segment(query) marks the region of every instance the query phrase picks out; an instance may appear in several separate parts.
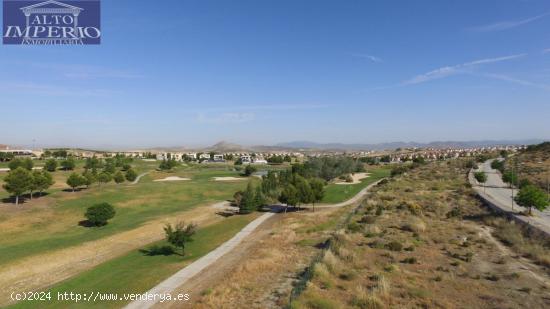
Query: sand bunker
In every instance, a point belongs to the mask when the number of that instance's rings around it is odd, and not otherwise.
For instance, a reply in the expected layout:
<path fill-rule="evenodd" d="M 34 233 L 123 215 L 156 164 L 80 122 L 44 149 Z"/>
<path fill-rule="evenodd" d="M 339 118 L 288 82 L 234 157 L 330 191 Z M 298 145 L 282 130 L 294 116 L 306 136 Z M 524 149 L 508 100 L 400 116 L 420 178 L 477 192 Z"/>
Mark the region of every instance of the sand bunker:
<path fill-rule="evenodd" d="M 234 181 L 245 180 L 246 178 L 229 177 L 213 177 L 214 181 Z"/>
<path fill-rule="evenodd" d="M 371 175 L 368 173 L 356 173 L 352 175 L 349 175 L 352 177 L 353 181 L 354 182 L 350 182 L 340 181 L 340 180 L 335 184 L 342 185 L 349 185 L 361 183 L 361 179 L 362 180 L 369 177 Z"/>
<path fill-rule="evenodd" d="M 172 176 L 162 179 L 153 180 L 156 182 L 175 181 L 185 181 L 192 180 L 189 178 L 183 178 L 176 176 Z"/>

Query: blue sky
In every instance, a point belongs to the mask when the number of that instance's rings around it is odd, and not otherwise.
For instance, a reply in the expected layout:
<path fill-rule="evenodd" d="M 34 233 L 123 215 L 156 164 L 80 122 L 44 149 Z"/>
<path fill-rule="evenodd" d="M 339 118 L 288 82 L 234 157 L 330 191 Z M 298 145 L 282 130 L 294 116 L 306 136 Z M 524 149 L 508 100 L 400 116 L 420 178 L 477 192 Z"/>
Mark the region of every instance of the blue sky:
<path fill-rule="evenodd" d="M 206 145 L 222 140 L 245 144 L 269 144 L 297 140 L 323 142 L 368 143 L 391 141 L 415 141 L 550 138 L 550 2 L 545 0 L 444 1 L 440 0 L 406 1 L 279 1 L 196 1 L 174 0 L 152 1 L 102 0 L 102 44 L 98 46 L 0 46 L 0 143 L 30 145 L 34 139 L 37 145 L 134 148 L 155 146 Z"/>

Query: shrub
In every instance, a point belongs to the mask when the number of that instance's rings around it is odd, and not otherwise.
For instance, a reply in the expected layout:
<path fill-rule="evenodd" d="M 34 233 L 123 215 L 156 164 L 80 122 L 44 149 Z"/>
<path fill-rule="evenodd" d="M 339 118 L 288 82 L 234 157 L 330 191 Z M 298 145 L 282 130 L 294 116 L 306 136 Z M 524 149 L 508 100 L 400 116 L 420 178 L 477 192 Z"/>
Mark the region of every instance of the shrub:
<path fill-rule="evenodd" d="M 96 226 L 102 226 L 107 224 L 107 221 L 115 216 L 116 212 L 113 206 L 107 203 L 102 203 L 91 206 L 86 210 L 85 216 L 90 223 Z"/>
<path fill-rule="evenodd" d="M 360 225 L 356 222 L 352 222 L 347 225 L 347 229 L 349 232 L 356 233 L 360 231 L 361 229 L 361 225 Z"/>
<path fill-rule="evenodd" d="M 401 261 L 401 263 L 410 264 L 415 264 L 417 263 L 417 259 L 414 257 L 408 257 Z"/>
<path fill-rule="evenodd" d="M 168 245 L 161 246 L 157 245 L 152 245 L 146 252 L 146 254 L 150 256 L 155 256 L 160 255 L 167 256 L 171 255 L 175 253 L 173 247 Z"/>
<path fill-rule="evenodd" d="M 397 251 L 402 251 L 403 247 L 403 246 L 400 242 L 394 241 L 391 242 L 385 245 L 388 250 L 399 252 Z"/>

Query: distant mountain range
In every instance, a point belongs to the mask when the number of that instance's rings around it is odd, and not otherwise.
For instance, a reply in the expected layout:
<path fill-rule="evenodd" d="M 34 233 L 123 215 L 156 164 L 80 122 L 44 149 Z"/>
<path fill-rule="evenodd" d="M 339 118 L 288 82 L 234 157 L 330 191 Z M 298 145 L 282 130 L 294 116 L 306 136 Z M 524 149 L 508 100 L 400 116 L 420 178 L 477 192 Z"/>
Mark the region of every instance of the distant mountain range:
<path fill-rule="evenodd" d="M 437 141 L 428 143 L 408 142 L 394 142 L 371 144 L 355 144 L 333 143 L 318 143 L 307 141 L 297 141 L 277 144 L 276 147 L 281 148 L 306 149 L 331 150 L 391 150 L 399 148 L 465 148 L 482 147 L 504 145 L 524 145 L 537 144 L 545 141 L 541 139 L 530 139 L 528 140 L 495 140 L 473 141 Z"/>

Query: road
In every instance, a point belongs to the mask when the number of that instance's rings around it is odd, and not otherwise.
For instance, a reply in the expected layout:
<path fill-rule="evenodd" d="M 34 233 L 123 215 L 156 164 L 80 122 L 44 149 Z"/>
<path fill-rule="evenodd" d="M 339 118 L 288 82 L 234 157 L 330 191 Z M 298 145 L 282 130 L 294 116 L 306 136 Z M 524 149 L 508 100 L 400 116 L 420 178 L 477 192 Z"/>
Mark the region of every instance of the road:
<path fill-rule="evenodd" d="M 480 185 L 473 177 L 469 177 L 472 184 L 476 185 L 475 189 L 481 195 L 487 197 L 497 206 L 506 212 L 512 213 L 529 223 L 540 228 L 545 231 L 550 235 L 550 210 L 548 209 L 543 212 L 533 209 L 533 216 L 531 217 L 519 215 L 518 212 L 527 210 L 514 202 L 512 197 L 517 195 L 518 190 L 509 186 L 509 185 L 503 182 L 500 172 L 491 168 L 492 159 L 479 165 L 479 170 L 485 172 L 488 177 L 487 181 L 484 185 Z"/>

